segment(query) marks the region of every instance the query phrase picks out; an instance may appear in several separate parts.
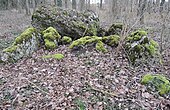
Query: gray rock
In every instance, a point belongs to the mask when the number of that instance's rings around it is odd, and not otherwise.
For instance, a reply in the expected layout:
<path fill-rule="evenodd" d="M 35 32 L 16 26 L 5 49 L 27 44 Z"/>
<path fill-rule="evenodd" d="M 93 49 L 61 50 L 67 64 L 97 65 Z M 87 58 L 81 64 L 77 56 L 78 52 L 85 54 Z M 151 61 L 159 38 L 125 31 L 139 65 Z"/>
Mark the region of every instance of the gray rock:
<path fill-rule="evenodd" d="M 39 41 L 40 35 L 35 31 L 37 30 L 33 28 L 29 28 L 25 30 L 21 35 L 16 38 L 13 44 L 9 47 L 3 50 L 0 55 L 0 61 L 3 62 L 7 63 L 8 62 L 15 62 L 24 57 L 28 57 L 28 56 L 32 55 L 32 53 L 36 51 L 38 48 L 40 44 L 40 39 Z"/>
<path fill-rule="evenodd" d="M 90 36 L 97 35 L 97 31 L 99 27 L 99 19 L 97 15 L 93 12 L 91 11 L 79 12 L 75 10 L 66 10 L 55 7 L 49 5 L 47 6 L 42 6 L 40 7 L 33 13 L 32 18 L 32 26 L 40 30 L 44 30 L 48 28 L 48 27 L 52 27 L 56 29 L 62 37 L 63 36 L 68 36 L 72 38 L 73 39 L 77 39 L 83 36 Z"/>

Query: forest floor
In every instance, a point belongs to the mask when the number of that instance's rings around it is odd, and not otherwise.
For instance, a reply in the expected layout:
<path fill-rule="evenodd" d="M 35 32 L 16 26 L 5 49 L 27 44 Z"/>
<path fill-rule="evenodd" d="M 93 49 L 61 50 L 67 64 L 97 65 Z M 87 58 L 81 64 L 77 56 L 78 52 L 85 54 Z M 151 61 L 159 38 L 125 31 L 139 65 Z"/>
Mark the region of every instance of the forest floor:
<path fill-rule="evenodd" d="M 67 47 L 70 45 L 64 45 L 53 51 L 49 52 L 41 49 L 36 52 L 29 58 L 24 58 L 20 61 L 14 64 L 0 65 L 0 109 L 5 110 L 10 109 L 25 110 L 29 109 L 38 110 L 99 110 L 156 110 L 160 109 L 163 110 L 170 110 L 170 95 L 165 96 L 161 96 L 156 93 L 147 90 L 145 86 L 140 83 L 142 76 L 148 73 L 156 73 L 163 74 L 170 79 L 170 46 L 166 45 L 166 50 L 162 53 L 163 65 L 159 65 L 151 62 L 147 65 L 143 65 L 136 67 L 130 66 L 128 61 L 122 51 L 116 51 L 116 49 L 108 48 L 109 52 L 105 54 L 97 52 L 96 50 L 87 48 L 84 50 L 76 51 L 72 51 Z M 4 11 L 0 13 L 0 51 L 11 44 L 11 41 L 27 27 L 30 26 L 30 17 L 13 11 Z M 152 22 L 147 21 L 147 24 L 143 26 L 153 28 L 153 32 L 149 34 L 159 42 L 160 41 L 158 37 L 161 33 L 161 24 L 156 21 Z M 42 59 L 41 56 L 48 54 L 52 54 L 55 53 L 62 53 L 65 57 L 61 60 L 55 60 L 51 59 L 47 60 Z M 169 28 L 165 29 L 165 33 L 169 33 Z"/>

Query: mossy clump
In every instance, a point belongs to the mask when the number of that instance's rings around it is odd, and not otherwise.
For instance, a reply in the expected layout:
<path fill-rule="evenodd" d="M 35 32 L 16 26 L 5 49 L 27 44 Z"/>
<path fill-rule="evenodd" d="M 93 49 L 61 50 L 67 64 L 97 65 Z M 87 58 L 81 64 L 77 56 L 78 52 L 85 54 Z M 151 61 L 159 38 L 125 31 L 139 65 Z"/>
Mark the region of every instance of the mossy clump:
<path fill-rule="evenodd" d="M 16 38 L 13 45 L 15 45 L 23 43 L 23 41 L 26 41 L 30 39 L 31 37 L 32 39 L 33 34 L 36 34 L 37 33 L 36 29 L 31 27 L 31 28 L 26 29 L 23 33 Z"/>
<path fill-rule="evenodd" d="M 102 41 L 108 45 L 113 47 L 118 45 L 119 43 L 120 37 L 117 35 L 112 35 L 108 36 L 104 36 L 102 39 Z"/>
<path fill-rule="evenodd" d="M 110 28 L 108 30 L 106 34 L 106 35 L 110 36 L 108 35 L 120 35 L 122 30 L 123 30 L 123 23 L 116 23 L 112 24 Z"/>
<path fill-rule="evenodd" d="M 96 44 L 96 50 L 104 53 L 108 52 L 106 48 L 104 47 L 104 43 L 102 41 L 98 41 Z"/>
<path fill-rule="evenodd" d="M 61 37 L 57 31 L 55 31 L 57 30 L 52 27 L 50 27 L 48 28 L 42 32 L 45 44 L 45 47 L 48 49 L 53 49 L 57 47 L 57 44 L 61 38 Z"/>
<path fill-rule="evenodd" d="M 72 44 L 68 47 L 71 49 L 75 48 L 76 47 L 84 46 L 90 44 L 95 44 L 96 46 L 96 50 L 98 51 L 105 52 L 103 53 L 107 52 L 107 50 L 104 46 L 104 43 L 102 41 L 102 37 L 94 36 L 86 36 L 84 37 L 83 37 L 72 42 Z"/>
<path fill-rule="evenodd" d="M 64 55 L 62 54 L 51 54 L 53 55 L 48 55 L 42 56 L 42 58 L 47 59 L 52 58 L 53 59 L 60 60 L 64 58 Z"/>
<path fill-rule="evenodd" d="M 49 49 L 55 49 L 56 47 L 56 43 L 47 39 L 44 40 L 46 48 Z"/>
<path fill-rule="evenodd" d="M 68 47 L 71 49 L 75 48 L 73 47 L 86 46 L 84 45 L 92 43 L 96 43 L 101 40 L 102 40 L 102 37 L 94 36 L 87 36 L 83 37 L 72 42 L 72 44 Z"/>
<path fill-rule="evenodd" d="M 61 40 L 62 44 L 70 44 L 72 42 L 72 38 L 67 36 L 63 36 Z"/>
<path fill-rule="evenodd" d="M 133 32 L 128 36 L 126 40 L 129 42 L 132 42 L 142 40 L 140 39 L 144 36 L 147 36 L 147 32 L 143 30 L 138 30 L 134 32 Z M 144 38 L 145 43 L 148 43 L 149 42 L 147 37 Z"/>
<path fill-rule="evenodd" d="M 147 58 L 152 57 L 154 57 L 158 52 L 158 50 L 159 46 L 157 42 L 156 42 L 152 39 L 148 38 L 147 33 L 146 31 L 142 30 L 138 30 L 136 31 L 131 33 L 126 39 L 125 44 L 125 48 L 128 53 L 128 55 L 130 59 L 129 59 L 132 64 L 135 64 L 136 59 L 139 59 L 143 57 Z"/>
<path fill-rule="evenodd" d="M 170 93 L 170 83 L 168 79 L 162 75 L 158 74 L 148 74 L 144 75 L 141 81 L 141 83 L 145 85 L 150 89 L 153 91 L 158 91 L 160 95 L 164 95 L 165 94 Z"/>
<path fill-rule="evenodd" d="M 7 52 L 11 53 L 17 50 L 18 46 L 16 45 L 11 45 L 11 46 L 3 50 L 3 52 Z"/>

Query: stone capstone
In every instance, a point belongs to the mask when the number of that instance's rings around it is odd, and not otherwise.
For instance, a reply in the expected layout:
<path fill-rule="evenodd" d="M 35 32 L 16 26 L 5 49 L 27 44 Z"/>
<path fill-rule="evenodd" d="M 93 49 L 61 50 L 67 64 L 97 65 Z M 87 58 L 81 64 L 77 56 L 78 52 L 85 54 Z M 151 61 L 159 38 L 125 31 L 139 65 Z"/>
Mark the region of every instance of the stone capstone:
<path fill-rule="evenodd" d="M 32 26 L 36 28 L 36 29 L 43 30 L 47 29 L 48 27 L 52 27 L 56 29 L 62 37 L 63 36 L 68 36 L 72 38 L 73 40 L 85 36 L 90 36 L 97 35 L 97 31 L 99 28 L 99 19 L 97 15 L 94 12 L 90 11 L 79 12 L 75 10 L 67 10 L 47 5 L 49 6 L 42 6 L 40 7 L 33 13 L 32 18 Z"/>

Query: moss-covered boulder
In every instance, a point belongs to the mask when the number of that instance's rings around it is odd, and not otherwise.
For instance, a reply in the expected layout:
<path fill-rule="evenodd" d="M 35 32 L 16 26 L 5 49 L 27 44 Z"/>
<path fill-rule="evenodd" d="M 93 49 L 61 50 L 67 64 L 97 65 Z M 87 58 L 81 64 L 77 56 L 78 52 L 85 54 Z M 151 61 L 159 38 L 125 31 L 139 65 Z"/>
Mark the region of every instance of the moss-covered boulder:
<path fill-rule="evenodd" d="M 170 83 L 168 79 L 162 75 L 158 74 L 147 74 L 145 75 L 144 75 L 141 81 L 141 83 L 147 86 L 147 88 L 151 90 L 152 91 L 159 92 L 160 95 L 164 95 L 165 94 L 170 93 Z"/>
<path fill-rule="evenodd" d="M 108 36 L 104 36 L 102 39 L 103 42 L 108 45 L 112 47 L 114 47 L 118 46 L 120 38 L 118 35 L 112 35 Z"/>
<path fill-rule="evenodd" d="M 34 28 L 29 28 L 25 30 L 22 34 L 17 37 L 16 38 L 12 45 L 7 48 L 3 50 L 0 56 L 1 63 L 2 62 L 15 62 L 20 59 L 27 56 L 31 55 L 33 52 L 37 50 L 40 44 L 40 34 L 38 34 L 36 29 Z"/>
<path fill-rule="evenodd" d="M 123 30 L 123 24 L 121 23 L 116 23 L 112 24 L 106 33 L 107 36 L 112 35 L 120 35 L 122 30 Z"/>
<path fill-rule="evenodd" d="M 154 39 L 149 38 L 146 31 L 142 30 L 138 30 L 134 32 L 133 32 L 126 38 L 125 43 L 125 48 L 128 54 L 128 57 L 131 63 L 134 64 L 136 60 L 136 59 L 145 58 L 147 58 L 145 59 L 153 57 L 160 52 L 158 50 L 159 46 L 158 43 L 153 40 Z"/>
<path fill-rule="evenodd" d="M 32 23 L 33 27 L 34 27 L 41 30 L 47 29 L 49 27 L 53 27 L 58 31 L 61 36 L 69 36 L 74 40 L 79 38 L 83 36 L 92 36 L 97 34 L 97 31 L 99 27 L 99 19 L 95 13 L 91 11 L 79 12 L 75 10 L 66 10 L 58 8 L 54 6 L 46 5 L 47 6 L 42 6 L 40 7 L 33 13 L 32 18 Z"/>
<path fill-rule="evenodd" d="M 42 32 L 45 45 L 46 49 L 55 49 L 58 45 L 59 42 L 61 38 L 60 34 L 56 31 L 57 30 L 52 27 L 48 27 L 47 29 Z"/>

